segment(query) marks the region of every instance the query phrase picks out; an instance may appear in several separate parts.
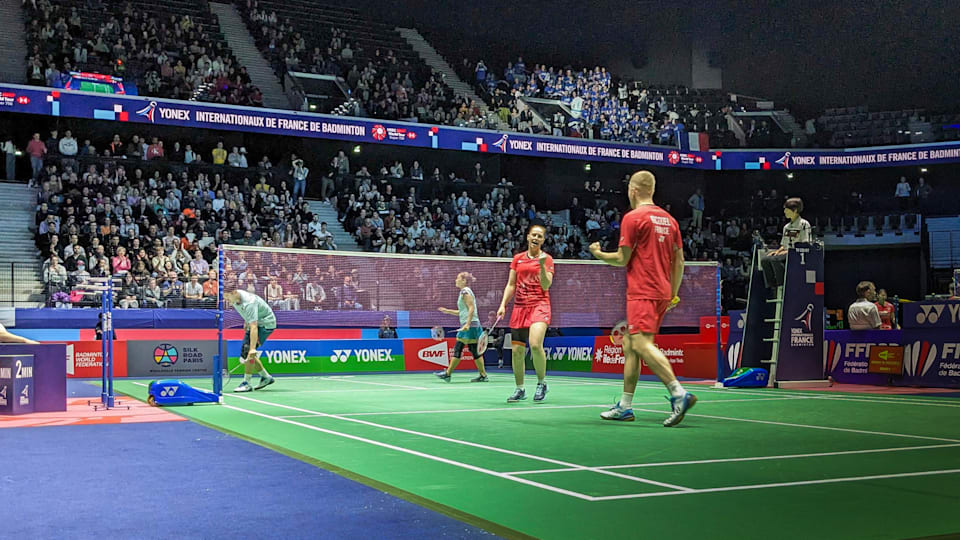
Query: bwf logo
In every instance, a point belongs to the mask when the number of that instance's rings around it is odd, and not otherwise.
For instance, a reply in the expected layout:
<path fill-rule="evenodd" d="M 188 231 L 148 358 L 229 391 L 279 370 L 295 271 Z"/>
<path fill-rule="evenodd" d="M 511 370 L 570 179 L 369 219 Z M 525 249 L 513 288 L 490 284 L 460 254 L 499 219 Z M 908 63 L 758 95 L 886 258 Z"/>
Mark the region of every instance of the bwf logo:
<path fill-rule="evenodd" d="M 332 363 L 336 363 L 340 362 L 345 363 L 347 362 L 350 356 L 350 352 L 349 348 L 348 350 L 332 350 L 333 353 L 330 358 Z"/>
<path fill-rule="evenodd" d="M 177 392 L 179 387 L 177 386 L 166 386 L 161 388 L 160 397 L 170 397 L 174 396 Z"/>
<path fill-rule="evenodd" d="M 933 304 L 920 306 L 920 310 L 915 317 L 918 324 L 937 324 L 943 316 L 945 311 L 949 314 L 951 323 L 957 323 L 960 316 L 960 304 L 952 304 L 948 305 L 940 304 Z"/>

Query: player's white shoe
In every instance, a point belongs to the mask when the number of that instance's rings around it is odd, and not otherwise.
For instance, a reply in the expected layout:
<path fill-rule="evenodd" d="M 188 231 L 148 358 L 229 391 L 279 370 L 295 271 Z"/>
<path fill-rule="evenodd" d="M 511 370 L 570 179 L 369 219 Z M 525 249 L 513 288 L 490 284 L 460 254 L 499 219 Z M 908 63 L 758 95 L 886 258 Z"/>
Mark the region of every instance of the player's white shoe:
<path fill-rule="evenodd" d="M 234 389 L 233 392 L 238 393 L 249 392 L 253 391 L 253 388 L 248 381 L 244 381 Z"/>

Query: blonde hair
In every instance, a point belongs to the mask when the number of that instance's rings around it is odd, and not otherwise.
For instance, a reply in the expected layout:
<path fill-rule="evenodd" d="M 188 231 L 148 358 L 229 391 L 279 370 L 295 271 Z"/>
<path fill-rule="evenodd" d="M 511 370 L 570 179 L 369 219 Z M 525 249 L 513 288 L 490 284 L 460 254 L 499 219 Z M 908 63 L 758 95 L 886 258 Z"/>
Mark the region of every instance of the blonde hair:
<path fill-rule="evenodd" d="M 462 277 L 465 281 L 468 284 L 472 283 L 476 281 L 476 279 L 470 272 L 465 271 L 461 272 L 457 275 L 458 279 Z"/>
<path fill-rule="evenodd" d="M 650 171 L 642 170 L 633 174 L 630 179 L 630 184 L 636 186 L 639 191 L 643 194 L 652 196 L 655 191 L 656 182 L 655 177 Z"/>

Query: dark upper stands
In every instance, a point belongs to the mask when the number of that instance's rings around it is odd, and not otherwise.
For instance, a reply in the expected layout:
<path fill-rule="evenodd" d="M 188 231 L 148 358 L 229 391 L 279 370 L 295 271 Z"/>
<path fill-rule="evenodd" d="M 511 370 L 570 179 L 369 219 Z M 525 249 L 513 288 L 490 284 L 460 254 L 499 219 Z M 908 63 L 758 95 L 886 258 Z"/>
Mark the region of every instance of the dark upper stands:
<path fill-rule="evenodd" d="M 72 71 L 85 71 L 114 75 L 136 80 L 140 95 L 262 106 L 262 96 L 230 51 L 207 4 L 188 0 L 165 0 L 160 11 L 156 3 L 142 0 L 124 2 L 101 0 L 38 0 L 35 9 L 29 1 L 24 6 L 28 52 L 28 81 L 32 85 L 54 86 L 54 80 Z"/>

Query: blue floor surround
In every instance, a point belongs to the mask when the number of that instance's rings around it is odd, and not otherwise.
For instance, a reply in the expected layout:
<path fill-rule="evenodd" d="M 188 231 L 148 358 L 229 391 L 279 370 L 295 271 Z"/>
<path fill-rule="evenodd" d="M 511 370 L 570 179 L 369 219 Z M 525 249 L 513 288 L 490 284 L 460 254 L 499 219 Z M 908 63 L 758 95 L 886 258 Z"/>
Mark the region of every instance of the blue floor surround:
<path fill-rule="evenodd" d="M 4 538 L 277 538 L 493 538 L 490 533 L 429 509 L 385 493 L 304 462 L 192 422 L 146 424 L 0 429 L 0 521 Z"/>

